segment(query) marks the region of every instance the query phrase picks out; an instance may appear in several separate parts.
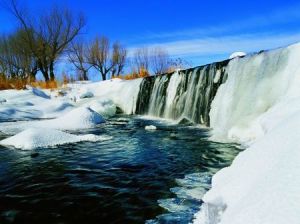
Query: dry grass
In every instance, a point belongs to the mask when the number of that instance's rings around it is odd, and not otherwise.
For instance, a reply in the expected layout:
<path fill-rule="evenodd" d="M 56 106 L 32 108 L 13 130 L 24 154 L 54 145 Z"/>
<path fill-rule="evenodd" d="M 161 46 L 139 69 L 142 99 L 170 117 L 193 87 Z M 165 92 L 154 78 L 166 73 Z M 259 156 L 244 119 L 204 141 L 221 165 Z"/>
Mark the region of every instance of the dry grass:
<path fill-rule="evenodd" d="M 61 75 L 62 79 L 62 80 L 47 81 L 47 82 L 39 80 L 37 80 L 33 81 L 29 79 L 15 78 L 9 78 L 4 75 L 0 73 L 0 90 L 13 89 L 18 89 L 18 90 L 22 89 L 26 89 L 26 85 L 28 85 L 37 88 L 46 89 L 50 89 L 52 90 L 60 88 L 64 85 L 75 82 L 75 78 L 74 77 L 63 72 Z"/>
<path fill-rule="evenodd" d="M 116 76 L 111 77 L 114 78 L 118 78 L 126 80 L 132 80 L 134 79 L 148 77 L 150 75 L 148 71 L 144 69 L 142 69 L 138 72 L 134 72 L 131 74 Z"/>
<path fill-rule="evenodd" d="M 25 89 L 26 87 L 26 80 L 21 79 L 17 78 L 11 78 L 9 79 L 4 76 L 0 75 L 0 90 L 11 89 Z"/>
<path fill-rule="evenodd" d="M 47 81 L 49 82 L 41 81 L 37 81 L 29 83 L 29 85 L 33 86 L 32 87 L 44 89 L 57 89 L 60 85 L 60 83 L 56 80 L 52 81 Z"/>
<path fill-rule="evenodd" d="M 3 76 L 0 76 L 0 90 L 12 89 L 16 89 L 18 90 L 22 89 L 26 89 L 26 85 L 29 85 L 33 87 L 44 89 L 56 89 L 62 85 L 62 83 L 56 80 L 52 81 L 44 82 L 46 81 L 37 81 L 31 82 L 25 79 L 26 80 L 19 78 L 7 78 Z"/>

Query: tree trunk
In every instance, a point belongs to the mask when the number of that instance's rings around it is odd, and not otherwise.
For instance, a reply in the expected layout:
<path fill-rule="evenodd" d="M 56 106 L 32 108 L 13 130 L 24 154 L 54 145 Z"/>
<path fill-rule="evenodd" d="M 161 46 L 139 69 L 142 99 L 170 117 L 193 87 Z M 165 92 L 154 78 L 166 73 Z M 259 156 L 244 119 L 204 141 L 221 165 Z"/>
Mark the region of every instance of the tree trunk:
<path fill-rule="evenodd" d="M 102 77 L 102 80 L 105 81 L 106 79 L 106 74 L 105 73 L 101 73 Z"/>
<path fill-rule="evenodd" d="M 49 80 L 49 76 L 47 71 L 41 70 L 42 73 L 46 82 L 50 81 Z"/>
<path fill-rule="evenodd" d="M 38 65 L 39 69 L 41 72 L 45 80 L 45 82 L 48 82 L 49 81 L 48 68 L 45 68 L 40 60 L 39 62 L 38 60 Z"/>
<path fill-rule="evenodd" d="M 85 81 L 89 80 L 89 76 L 88 78 L 87 73 L 85 70 L 82 70 L 80 75 L 80 79 Z"/>
<path fill-rule="evenodd" d="M 54 63 L 52 62 L 51 61 L 49 69 L 50 71 L 50 77 L 51 81 L 54 81 L 55 80 L 54 69 Z"/>

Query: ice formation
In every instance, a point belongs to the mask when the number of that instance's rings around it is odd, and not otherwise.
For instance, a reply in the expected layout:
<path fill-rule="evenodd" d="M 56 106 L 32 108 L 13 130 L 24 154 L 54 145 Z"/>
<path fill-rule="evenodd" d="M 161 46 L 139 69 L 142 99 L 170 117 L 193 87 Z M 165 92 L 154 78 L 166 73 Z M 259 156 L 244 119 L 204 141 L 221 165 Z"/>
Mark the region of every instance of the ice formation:
<path fill-rule="evenodd" d="M 227 82 L 220 87 L 213 102 L 210 114 L 214 140 L 225 141 L 237 141 L 245 144 L 248 148 L 237 156 L 230 167 L 221 170 L 213 177 L 212 189 L 207 192 L 203 198 L 204 204 L 196 217 L 195 223 L 204 224 L 238 224 L 242 223 L 261 224 L 269 223 L 276 224 L 288 223 L 293 224 L 299 223 L 300 217 L 300 168 L 299 164 L 300 158 L 300 145 L 299 141 L 300 131 L 299 127 L 300 121 L 300 65 L 299 61 L 300 49 L 300 44 L 296 44 L 289 47 L 261 53 L 253 56 L 233 60 L 229 64 Z"/>

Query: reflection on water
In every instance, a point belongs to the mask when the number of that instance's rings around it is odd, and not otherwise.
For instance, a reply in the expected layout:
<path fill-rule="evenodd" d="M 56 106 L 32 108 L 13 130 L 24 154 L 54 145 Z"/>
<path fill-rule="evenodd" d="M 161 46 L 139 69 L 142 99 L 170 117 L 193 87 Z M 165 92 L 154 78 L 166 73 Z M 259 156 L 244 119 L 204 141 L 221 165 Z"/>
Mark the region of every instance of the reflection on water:
<path fill-rule="evenodd" d="M 122 117 L 114 118 L 96 128 L 80 132 L 81 133 L 106 134 L 114 138 L 104 142 L 84 142 L 51 148 L 39 149 L 32 151 L 24 151 L 0 147 L 0 223 L 146 223 L 188 223 L 201 204 L 201 197 L 209 187 L 211 175 L 223 167 L 228 166 L 238 151 L 234 145 L 214 143 L 207 140 L 209 130 L 177 125 L 171 125 L 161 121 L 145 120 L 138 117 Z M 155 131 L 145 131 L 145 125 L 154 125 L 159 128 Z"/>

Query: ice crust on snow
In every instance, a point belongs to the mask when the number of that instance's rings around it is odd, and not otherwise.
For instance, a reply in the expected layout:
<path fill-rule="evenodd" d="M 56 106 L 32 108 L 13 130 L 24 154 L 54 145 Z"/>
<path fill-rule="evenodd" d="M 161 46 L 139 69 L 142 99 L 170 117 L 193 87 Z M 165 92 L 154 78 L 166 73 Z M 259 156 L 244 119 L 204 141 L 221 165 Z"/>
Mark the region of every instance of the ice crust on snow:
<path fill-rule="evenodd" d="M 29 128 L 15 135 L 4 140 L 0 141 L 0 145 L 8 146 L 12 146 L 16 148 L 27 150 L 44 147 L 50 147 L 64 144 L 69 143 L 73 143 L 83 141 L 94 141 L 107 140 L 111 137 L 103 136 L 97 136 L 92 134 L 82 135 L 76 135 L 57 130 L 45 128 Z"/>
<path fill-rule="evenodd" d="M 300 220 L 300 144 L 299 140 L 300 132 L 299 126 L 300 122 L 300 65 L 299 61 L 300 51 L 300 43 L 288 47 L 230 61 L 228 71 L 228 80 L 220 87 L 212 104 L 210 115 L 213 137 L 214 141 L 231 141 L 244 144 L 247 148 L 236 157 L 231 166 L 221 170 L 212 178 L 212 188 L 203 197 L 204 203 L 199 213 L 196 214 L 194 223 L 205 224 L 240 224 L 244 223 L 259 224 L 271 223 L 276 224 L 288 223 L 293 224 L 298 224 Z"/>

